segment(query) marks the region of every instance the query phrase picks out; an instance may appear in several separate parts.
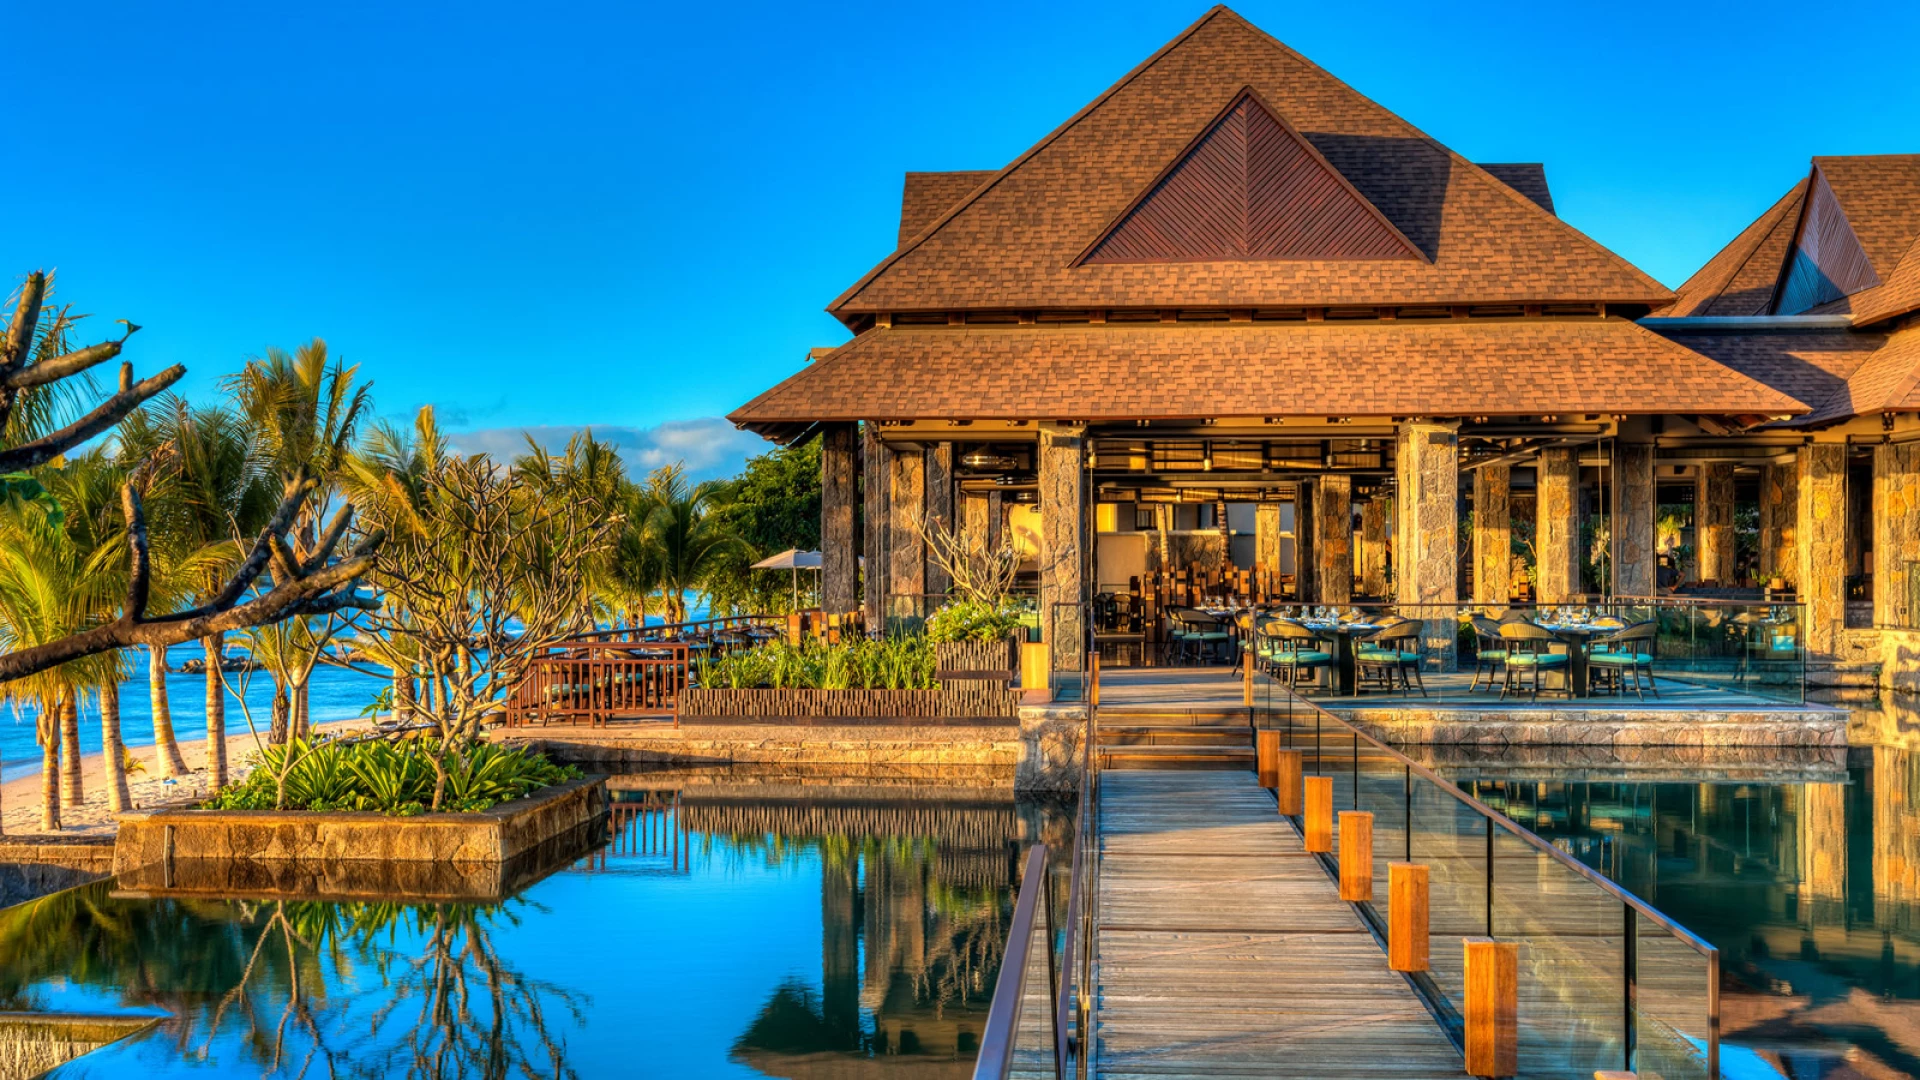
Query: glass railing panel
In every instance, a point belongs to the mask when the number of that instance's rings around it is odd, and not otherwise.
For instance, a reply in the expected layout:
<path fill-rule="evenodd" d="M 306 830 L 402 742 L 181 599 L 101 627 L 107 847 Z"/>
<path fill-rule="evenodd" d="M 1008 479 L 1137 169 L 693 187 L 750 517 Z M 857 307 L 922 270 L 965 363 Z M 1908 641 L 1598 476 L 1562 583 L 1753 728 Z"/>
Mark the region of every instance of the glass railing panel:
<path fill-rule="evenodd" d="M 1496 829 L 1493 874 L 1493 937 L 1518 945 L 1519 976 L 1520 1072 L 1524 1076 L 1585 1078 L 1602 1069 L 1618 1069 L 1624 1060 L 1626 982 L 1624 948 L 1626 906 L 1619 897 L 1506 828 Z"/>
<path fill-rule="evenodd" d="M 1412 862 L 1429 866 L 1429 925 L 1432 969 L 1430 973 L 1439 992 L 1457 1013 L 1463 998 L 1461 938 L 1486 936 L 1489 922 L 1487 818 L 1438 785 L 1416 779 L 1412 796 Z"/>
<path fill-rule="evenodd" d="M 1643 1076 L 1656 1074 L 1668 1078 L 1708 1076 L 1708 1042 L 1712 1024 L 1711 1003 L 1716 972 L 1709 957 L 1645 914 L 1635 912 L 1635 989 L 1633 1069 Z"/>

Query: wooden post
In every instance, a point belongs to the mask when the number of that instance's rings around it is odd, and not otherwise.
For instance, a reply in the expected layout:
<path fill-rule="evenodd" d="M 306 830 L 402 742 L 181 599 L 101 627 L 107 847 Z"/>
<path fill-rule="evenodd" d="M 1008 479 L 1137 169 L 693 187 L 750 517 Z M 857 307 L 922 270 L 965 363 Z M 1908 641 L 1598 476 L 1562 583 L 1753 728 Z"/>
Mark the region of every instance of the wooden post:
<path fill-rule="evenodd" d="M 1280 752 L 1280 731 L 1272 729 L 1258 729 L 1255 734 L 1258 783 L 1264 788 L 1277 790 L 1279 785 L 1278 756 Z"/>
<path fill-rule="evenodd" d="M 1090 664 L 1090 675 L 1088 693 L 1089 705 L 1094 708 L 1098 708 L 1099 702 L 1100 672 L 1100 656 L 1096 650 L 1089 658 Z"/>
<path fill-rule="evenodd" d="M 1279 814 L 1287 816 L 1299 816 L 1303 811 L 1303 751 L 1295 749 L 1280 749 L 1275 752 L 1275 775 Z M 1277 739 L 1279 733 L 1273 733 Z"/>
<path fill-rule="evenodd" d="M 1020 646 L 1021 684 L 1023 689 L 1029 690 L 1050 688 L 1050 657 L 1049 646 L 1044 642 L 1022 642 Z"/>
<path fill-rule="evenodd" d="M 1248 649 L 1243 658 L 1243 704 L 1249 708 L 1253 708 L 1255 704 L 1254 669 L 1256 654 L 1252 649 Z"/>
<path fill-rule="evenodd" d="M 1328 853 L 1332 852 L 1333 802 L 1333 781 L 1329 776 L 1305 777 L 1304 784 L 1305 805 L 1304 838 L 1305 850 L 1310 853 Z"/>
<path fill-rule="evenodd" d="M 1388 951 L 1390 970 L 1402 972 L 1429 971 L 1429 869 L 1425 864 L 1391 863 L 1389 869 Z"/>
<path fill-rule="evenodd" d="M 786 625 L 788 644 L 794 647 L 799 647 L 803 642 L 805 630 L 804 617 L 798 612 L 787 615 Z"/>
<path fill-rule="evenodd" d="M 1348 811 L 1339 813 L 1339 888 L 1341 899 L 1350 902 L 1371 902 L 1373 894 L 1373 813 L 1365 811 Z"/>
<path fill-rule="evenodd" d="M 1638 1074 L 1634 1072 L 1613 1070 L 1599 1070 L 1594 1073 L 1594 1080 L 1637 1080 Z"/>
<path fill-rule="evenodd" d="M 1509 1078 L 1517 1074 L 1517 945 L 1481 937 L 1464 938 L 1464 1021 L 1465 1071 L 1475 1078 Z"/>

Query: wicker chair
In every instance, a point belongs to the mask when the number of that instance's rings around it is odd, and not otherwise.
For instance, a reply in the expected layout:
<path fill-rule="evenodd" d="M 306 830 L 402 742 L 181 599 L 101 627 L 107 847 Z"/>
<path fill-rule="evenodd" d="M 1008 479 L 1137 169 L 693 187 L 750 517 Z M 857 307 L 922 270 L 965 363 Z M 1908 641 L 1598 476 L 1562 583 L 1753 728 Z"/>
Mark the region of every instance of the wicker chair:
<path fill-rule="evenodd" d="M 1492 690 L 1495 685 L 1495 674 L 1505 675 L 1508 647 L 1501 635 L 1501 624 L 1484 615 L 1474 615 L 1470 617 L 1476 641 L 1476 653 L 1475 668 L 1469 691 L 1476 690 L 1483 671 L 1488 681 L 1487 689 Z"/>
<path fill-rule="evenodd" d="M 1658 627 L 1654 621 L 1647 621 L 1623 629 L 1596 641 L 1588 659 L 1590 678 L 1596 686 L 1609 688 L 1615 695 L 1622 694 L 1629 683 L 1643 701 L 1646 689 L 1658 696 L 1651 667 Z"/>
<path fill-rule="evenodd" d="M 1357 673 L 1356 687 L 1364 686 L 1372 678 L 1387 692 L 1393 692 L 1396 674 L 1403 689 L 1416 687 L 1426 696 L 1421 670 L 1424 658 L 1422 651 L 1422 623 L 1406 620 L 1388 627 L 1357 643 L 1355 657 Z"/>
<path fill-rule="evenodd" d="M 1320 681 L 1320 672 L 1332 670 L 1333 654 L 1323 648 L 1324 641 L 1310 628 L 1288 619 L 1272 619 L 1262 626 L 1258 656 L 1263 667 L 1272 672 L 1283 673 L 1289 685 L 1299 685 L 1304 673 L 1309 673 L 1317 685 Z"/>
<path fill-rule="evenodd" d="M 1541 676 L 1543 669 L 1561 671 L 1564 692 L 1570 699 L 1574 694 L 1569 671 L 1570 655 L 1550 651 L 1550 646 L 1560 640 L 1550 632 L 1530 622 L 1506 623 L 1500 627 L 1500 636 L 1508 647 L 1505 663 L 1506 670 L 1502 685 L 1501 698 L 1505 698 L 1510 690 L 1520 689 L 1517 683 L 1520 676 L 1531 672 L 1530 699 L 1537 699 L 1542 687 Z"/>

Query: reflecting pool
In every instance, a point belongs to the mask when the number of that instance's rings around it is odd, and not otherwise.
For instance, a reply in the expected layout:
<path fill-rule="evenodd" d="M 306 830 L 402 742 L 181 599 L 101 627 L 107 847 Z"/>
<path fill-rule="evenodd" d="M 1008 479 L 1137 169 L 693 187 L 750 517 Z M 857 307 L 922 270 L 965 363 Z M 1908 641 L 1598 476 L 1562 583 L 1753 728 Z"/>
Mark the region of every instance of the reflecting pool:
<path fill-rule="evenodd" d="M 108 879 L 0 912 L 0 1008 L 157 1023 L 57 1068 L 55 1077 L 205 1076 L 414 1077 L 604 1076 L 967 1077 L 1006 940 L 1021 849 L 1063 822 L 1070 808 L 1016 800 L 1006 790 L 842 785 L 820 789 L 661 775 L 619 778 L 611 826 L 585 853 L 503 897 L 431 903 L 316 895 L 313 883 L 262 882 L 246 899 L 208 894 L 188 867 L 169 888 L 132 890 Z"/>
<path fill-rule="evenodd" d="M 1861 710 L 1856 719 L 1855 747 L 1783 760 L 1631 762 L 1620 768 L 1552 769 L 1535 762 L 1442 766 L 1457 782 L 1703 936 L 1722 951 L 1722 1027 L 1724 1043 L 1743 1050 L 1729 1056 L 1728 1075 L 1831 1079 L 1920 1076 L 1920 747 L 1908 731 L 1879 726 L 1896 710 L 1912 711 L 1912 702 L 1893 702 L 1894 710 Z"/>

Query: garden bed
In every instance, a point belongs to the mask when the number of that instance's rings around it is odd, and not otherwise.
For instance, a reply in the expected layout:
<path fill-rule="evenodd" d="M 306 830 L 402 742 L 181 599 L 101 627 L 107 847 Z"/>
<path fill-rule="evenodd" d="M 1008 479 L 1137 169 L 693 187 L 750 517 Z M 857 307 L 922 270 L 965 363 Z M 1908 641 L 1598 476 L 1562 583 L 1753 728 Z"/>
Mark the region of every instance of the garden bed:
<path fill-rule="evenodd" d="M 1016 717 L 1022 691 L 1007 687 L 969 688 L 941 689 L 688 689 L 681 695 L 680 714 L 683 719 L 986 719 L 1012 720 Z"/>
<path fill-rule="evenodd" d="M 114 854 L 114 873 L 127 875 L 147 866 L 172 860 L 334 861 L 499 863 L 607 814 L 608 806 L 604 776 L 591 776 L 558 784 L 484 810 L 399 816 L 369 811 L 243 810 L 159 809 L 121 814 Z"/>

